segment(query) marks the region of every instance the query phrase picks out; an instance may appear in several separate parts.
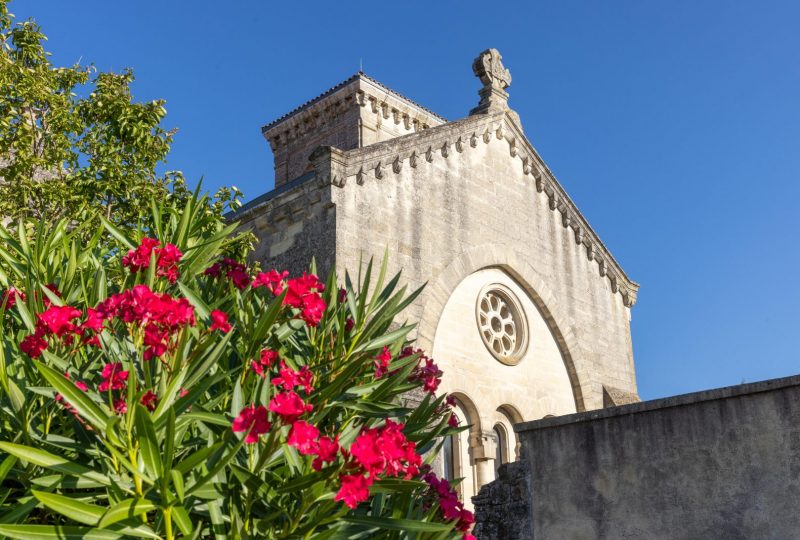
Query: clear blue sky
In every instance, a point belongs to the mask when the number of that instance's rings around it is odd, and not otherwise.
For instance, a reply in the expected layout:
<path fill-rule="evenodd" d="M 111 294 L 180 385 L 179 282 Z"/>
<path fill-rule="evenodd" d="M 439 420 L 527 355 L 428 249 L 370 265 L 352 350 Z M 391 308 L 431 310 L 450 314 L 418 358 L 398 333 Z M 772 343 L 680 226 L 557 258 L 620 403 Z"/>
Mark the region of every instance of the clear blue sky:
<path fill-rule="evenodd" d="M 800 297 L 797 229 L 800 206 L 800 3 L 793 1 L 656 1 L 414 2 L 220 2 L 15 0 L 10 6 L 20 19 L 33 15 L 45 28 L 56 63 L 93 62 L 102 70 L 134 67 L 136 99 L 166 98 L 169 113 L 164 125 L 181 128 L 168 165 L 185 171 L 192 182 L 204 175 L 207 188 L 234 183 L 251 199 L 273 186 L 270 150 L 260 134 L 259 127 L 356 72 L 362 58 L 365 72 L 449 119 L 462 118 L 477 101 L 478 84 L 469 67 L 475 54 L 488 47 L 498 47 L 512 73 L 511 104 L 519 113 L 530 139 L 629 275 L 642 284 L 632 323 L 640 394 L 645 399 L 799 373 Z"/>

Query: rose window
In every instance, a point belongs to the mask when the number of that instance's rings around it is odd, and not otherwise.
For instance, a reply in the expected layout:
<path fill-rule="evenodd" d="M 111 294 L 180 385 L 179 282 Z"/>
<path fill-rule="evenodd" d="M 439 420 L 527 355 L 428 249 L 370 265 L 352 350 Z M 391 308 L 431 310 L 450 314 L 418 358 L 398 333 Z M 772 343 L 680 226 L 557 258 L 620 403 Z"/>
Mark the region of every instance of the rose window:
<path fill-rule="evenodd" d="M 495 284 L 484 288 L 479 295 L 476 308 L 477 321 L 480 334 L 485 345 L 494 357 L 504 363 L 512 365 L 519 362 L 526 349 L 527 343 L 527 325 L 519 302 L 512 292 L 506 286 Z"/>

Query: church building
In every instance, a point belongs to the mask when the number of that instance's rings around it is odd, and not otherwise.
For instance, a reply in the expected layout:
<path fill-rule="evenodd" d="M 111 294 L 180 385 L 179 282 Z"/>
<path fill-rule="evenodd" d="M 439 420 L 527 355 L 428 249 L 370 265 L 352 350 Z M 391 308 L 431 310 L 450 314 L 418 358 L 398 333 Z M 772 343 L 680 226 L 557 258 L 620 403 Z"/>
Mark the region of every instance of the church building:
<path fill-rule="evenodd" d="M 428 283 L 407 313 L 408 321 L 418 321 L 417 345 L 433 357 L 445 373 L 439 390 L 456 396 L 461 424 L 471 428 L 446 443 L 440 472 L 450 477 L 464 477 L 461 496 L 467 501 L 495 477 L 498 465 L 518 459 L 519 447 L 512 424 L 638 401 L 630 329 L 631 309 L 636 301 L 638 284 L 629 278 L 556 179 L 527 138 L 518 114 L 508 106 L 511 77 L 496 49 L 485 50 L 471 66 L 481 85 L 478 104 L 462 118 L 451 122 L 360 72 L 261 128 L 274 154 L 276 188 L 245 205 L 234 217 L 260 239 L 254 256 L 265 266 L 301 272 L 315 256 L 321 275 L 331 270 L 356 272 L 360 261 L 389 254 L 389 273 L 403 271 L 402 279 L 412 289 Z"/>

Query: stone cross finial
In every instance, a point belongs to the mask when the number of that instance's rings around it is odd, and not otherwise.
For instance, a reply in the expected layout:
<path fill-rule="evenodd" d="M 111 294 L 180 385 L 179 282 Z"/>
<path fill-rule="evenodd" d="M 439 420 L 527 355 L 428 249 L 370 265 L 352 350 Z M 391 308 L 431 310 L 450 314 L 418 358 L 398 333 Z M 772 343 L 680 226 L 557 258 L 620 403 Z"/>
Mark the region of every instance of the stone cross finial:
<path fill-rule="evenodd" d="M 472 65 L 473 72 L 480 79 L 484 86 L 479 92 L 481 99 L 477 107 L 470 111 L 470 115 L 481 113 L 493 112 L 508 109 L 508 93 L 504 90 L 509 87 L 512 80 L 510 72 L 502 63 L 502 57 L 496 49 L 492 48 L 484 51 L 475 59 Z"/>

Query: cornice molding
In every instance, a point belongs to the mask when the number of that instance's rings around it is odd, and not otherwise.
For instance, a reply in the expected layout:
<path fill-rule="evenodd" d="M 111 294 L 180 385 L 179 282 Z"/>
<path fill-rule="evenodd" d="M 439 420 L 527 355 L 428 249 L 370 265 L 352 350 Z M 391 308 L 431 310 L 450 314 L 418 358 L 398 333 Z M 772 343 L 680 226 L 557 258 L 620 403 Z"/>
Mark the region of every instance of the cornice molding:
<path fill-rule="evenodd" d="M 366 110 L 396 124 L 402 123 L 406 130 L 413 129 L 417 132 L 431 127 L 445 124 L 447 120 L 364 74 L 360 72 L 276 120 L 262 127 L 262 135 L 270 142 L 273 152 L 287 146 L 309 134 L 320 130 L 323 126 L 333 124 L 339 118 L 358 107 Z"/>

